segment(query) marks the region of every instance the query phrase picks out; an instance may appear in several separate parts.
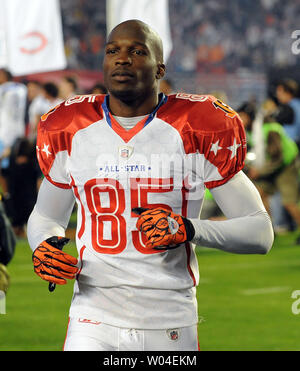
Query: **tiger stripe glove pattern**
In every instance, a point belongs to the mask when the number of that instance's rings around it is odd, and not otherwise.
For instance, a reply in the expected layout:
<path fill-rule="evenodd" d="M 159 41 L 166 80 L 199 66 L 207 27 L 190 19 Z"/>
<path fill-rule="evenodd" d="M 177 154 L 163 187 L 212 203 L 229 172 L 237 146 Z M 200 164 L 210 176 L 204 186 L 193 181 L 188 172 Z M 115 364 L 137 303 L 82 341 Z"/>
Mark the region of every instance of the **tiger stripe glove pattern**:
<path fill-rule="evenodd" d="M 44 280 L 54 283 L 58 284 L 63 285 L 67 283 L 66 279 L 74 279 L 78 271 L 77 262 L 78 262 L 76 258 L 62 251 L 61 250 L 64 245 L 69 242 L 69 238 L 61 237 L 54 236 L 47 239 L 40 244 L 34 251 L 32 255 L 32 259 L 35 273 Z"/>
<path fill-rule="evenodd" d="M 195 234 L 195 230 L 191 222 L 187 219 L 178 214 L 176 214 L 171 211 L 161 208 L 150 209 L 142 208 L 133 208 L 131 211 L 139 215 L 139 217 L 136 226 L 141 232 L 145 234 L 148 240 L 145 245 L 147 249 L 166 250 L 177 248 L 183 243 L 192 240 Z"/>

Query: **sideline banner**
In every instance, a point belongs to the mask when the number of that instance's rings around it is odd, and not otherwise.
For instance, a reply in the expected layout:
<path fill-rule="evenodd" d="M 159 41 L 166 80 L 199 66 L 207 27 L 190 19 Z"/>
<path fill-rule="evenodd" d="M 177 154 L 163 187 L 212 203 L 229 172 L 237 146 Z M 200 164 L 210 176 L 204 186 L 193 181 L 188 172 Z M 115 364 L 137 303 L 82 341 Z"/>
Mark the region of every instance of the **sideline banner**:
<path fill-rule="evenodd" d="M 148 24 L 159 34 L 162 39 L 164 50 L 164 61 L 166 64 L 172 49 L 172 43 L 169 19 L 169 9 L 168 0 L 106 0 L 107 13 L 106 17 L 107 21 L 107 33 L 109 34 L 112 29 L 118 24 L 126 20 L 133 19 L 138 19 Z"/>
<path fill-rule="evenodd" d="M 1 23 L 0 30 L 0 62 L 2 66 L 8 68 L 14 76 L 64 69 L 66 66 L 60 8 L 59 0 L 44 1 L 38 0 L 0 0 Z M 4 45 L 6 49 L 4 52 Z"/>

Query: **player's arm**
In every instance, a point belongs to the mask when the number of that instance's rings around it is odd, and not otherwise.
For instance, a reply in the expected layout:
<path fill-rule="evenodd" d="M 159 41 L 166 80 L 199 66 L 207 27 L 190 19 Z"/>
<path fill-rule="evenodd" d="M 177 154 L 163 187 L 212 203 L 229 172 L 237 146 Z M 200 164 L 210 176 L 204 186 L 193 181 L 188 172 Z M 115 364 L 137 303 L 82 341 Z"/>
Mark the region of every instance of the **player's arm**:
<path fill-rule="evenodd" d="M 191 241 L 197 245 L 216 248 L 227 252 L 243 254 L 264 254 L 268 252 L 272 246 L 274 236 L 271 221 L 264 207 L 259 194 L 254 185 L 244 173 L 241 171 L 225 184 L 210 190 L 221 210 L 228 219 L 223 221 L 217 221 L 194 219 L 188 219 L 167 210 L 159 209 L 146 210 L 141 208 L 133 210 L 140 214 L 137 224 L 138 229 L 145 233 L 148 239 L 146 247 L 151 248 L 166 249 L 188 241 Z"/>
<path fill-rule="evenodd" d="M 29 218 L 27 226 L 27 235 L 30 246 L 33 251 L 33 262 L 35 271 L 42 279 L 59 284 L 65 284 L 67 278 L 72 279 L 78 271 L 76 258 L 60 250 L 62 244 L 68 242 L 64 238 L 66 229 L 74 206 L 74 198 L 72 190 L 59 188 L 55 186 L 45 179 L 44 179 L 39 190 L 37 202 Z"/>
<path fill-rule="evenodd" d="M 216 248 L 227 252 L 243 254 L 265 254 L 271 249 L 274 239 L 274 235 L 271 220 L 264 207 L 260 196 L 254 185 L 244 173 L 241 171 L 230 180 L 222 186 L 211 189 L 211 192 L 216 202 L 228 220 L 217 221 L 193 219 L 191 221 L 195 229 L 195 235 L 192 242 L 196 243 L 197 245 Z"/>

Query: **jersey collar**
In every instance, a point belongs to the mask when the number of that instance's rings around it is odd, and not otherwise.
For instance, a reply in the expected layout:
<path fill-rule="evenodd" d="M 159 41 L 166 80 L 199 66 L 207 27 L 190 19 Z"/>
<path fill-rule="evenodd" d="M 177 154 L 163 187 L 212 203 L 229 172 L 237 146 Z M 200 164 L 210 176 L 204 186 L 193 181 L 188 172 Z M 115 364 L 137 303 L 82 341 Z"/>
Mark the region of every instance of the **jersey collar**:
<path fill-rule="evenodd" d="M 154 118 L 159 108 L 167 102 L 168 98 L 165 94 L 161 93 L 159 95 L 159 103 L 156 107 L 147 117 L 143 119 L 135 125 L 132 129 L 128 130 L 124 129 L 114 118 L 109 110 L 109 95 L 106 95 L 102 106 L 103 111 L 105 115 L 106 120 L 109 126 L 120 136 L 121 136 L 124 141 L 127 142 L 135 135 L 141 130 L 149 124 Z"/>

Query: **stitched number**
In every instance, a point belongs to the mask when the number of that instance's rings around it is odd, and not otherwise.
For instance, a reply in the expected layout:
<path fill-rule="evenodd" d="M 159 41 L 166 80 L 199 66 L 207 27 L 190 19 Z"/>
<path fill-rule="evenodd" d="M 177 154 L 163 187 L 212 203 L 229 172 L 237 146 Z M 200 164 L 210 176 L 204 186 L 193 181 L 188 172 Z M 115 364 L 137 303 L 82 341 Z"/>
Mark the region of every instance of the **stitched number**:
<path fill-rule="evenodd" d="M 84 187 L 86 195 L 87 203 L 90 213 L 91 211 L 92 237 L 92 245 L 95 250 L 100 253 L 113 254 L 117 254 L 121 252 L 125 249 L 127 241 L 126 234 L 126 222 L 122 214 L 125 208 L 125 193 L 123 188 L 120 183 L 116 180 L 105 178 L 107 179 L 93 179 L 87 182 Z"/>
<path fill-rule="evenodd" d="M 173 178 L 166 179 L 158 178 L 153 179 L 151 178 L 140 178 L 136 179 L 130 179 L 131 197 L 132 208 L 141 207 L 148 208 L 152 208 L 161 207 L 172 211 L 171 207 L 167 205 L 163 204 L 148 204 L 148 193 L 158 193 L 171 192 L 173 189 Z M 146 236 L 137 230 L 132 231 L 132 240 L 135 247 L 138 251 L 144 254 L 150 254 L 159 253 L 161 252 L 153 249 L 145 249 Z M 135 213 L 131 213 L 131 217 L 138 217 Z"/>
<path fill-rule="evenodd" d="M 220 100 L 219 99 L 215 101 L 214 100 L 213 104 L 216 109 L 220 109 L 226 113 L 226 117 L 227 116 L 231 118 L 235 117 L 237 114 L 232 108 Z"/>
<path fill-rule="evenodd" d="M 183 93 L 177 93 L 176 98 L 190 100 L 188 101 L 197 102 L 205 102 L 208 98 L 208 96 L 206 95 L 191 94 Z"/>
<path fill-rule="evenodd" d="M 78 103 L 81 103 L 86 100 L 90 103 L 94 103 L 96 98 L 96 95 L 75 95 L 77 96 L 73 96 L 64 102 L 65 106 L 67 106 Z"/>
<path fill-rule="evenodd" d="M 125 195 L 124 188 L 117 180 L 105 178 L 106 179 L 93 179 L 88 181 L 84 187 L 88 208 L 91 214 L 92 244 L 95 251 L 106 254 L 116 254 L 120 253 L 126 248 L 127 240 L 127 234 L 126 221 L 122 214 L 125 209 Z M 131 194 L 131 202 L 130 209 L 141 206 L 147 208 L 162 207 L 172 211 L 170 206 L 163 204 L 152 204 L 148 203 L 148 193 L 161 193 L 173 191 L 173 178 L 168 178 L 164 179 L 160 178 L 155 179 L 143 178 L 130 178 Z M 160 253 L 160 251 L 149 249 L 145 249 L 146 238 L 142 233 L 137 230 L 132 230 L 132 239 L 134 247 L 141 253 L 146 254 Z M 131 218 L 138 218 L 136 214 L 131 212 Z"/>

